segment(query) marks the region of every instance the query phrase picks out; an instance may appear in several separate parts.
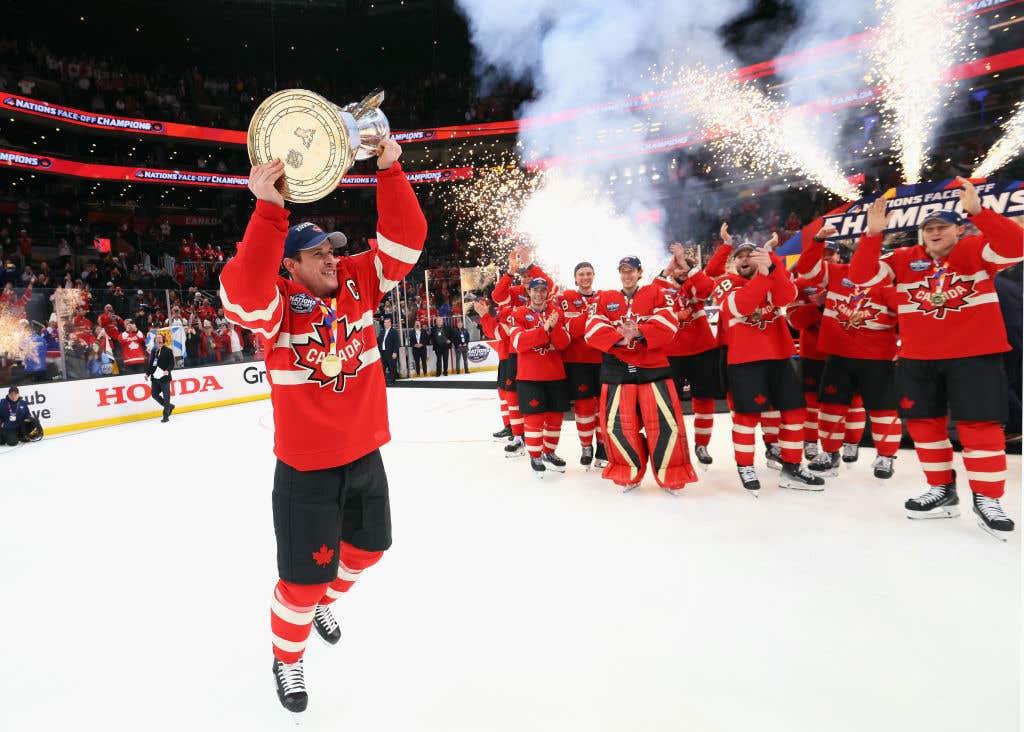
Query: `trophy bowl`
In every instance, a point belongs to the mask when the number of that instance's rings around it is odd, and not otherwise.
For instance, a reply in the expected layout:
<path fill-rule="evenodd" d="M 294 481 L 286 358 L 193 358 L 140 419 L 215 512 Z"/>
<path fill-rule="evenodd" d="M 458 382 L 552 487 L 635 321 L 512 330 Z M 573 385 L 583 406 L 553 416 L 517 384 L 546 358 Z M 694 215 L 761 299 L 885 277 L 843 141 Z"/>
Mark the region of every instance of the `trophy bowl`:
<path fill-rule="evenodd" d="M 356 161 L 372 157 L 381 141 L 390 134 L 390 125 L 379 107 L 384 98 L 384 90 L 376 90 L 359 102 L 340 107 L 314 92 L 300 89 L 289 89 L 276 92 L 263 101 L 254 114 L 248 129 L 247 143 L 250 161 L 254 165 L 266 163 L 278 158 L 284 162 L 285 170 L 281 191 L 285 200 L 298 203 L 317 201 L 329 195 Z"/>

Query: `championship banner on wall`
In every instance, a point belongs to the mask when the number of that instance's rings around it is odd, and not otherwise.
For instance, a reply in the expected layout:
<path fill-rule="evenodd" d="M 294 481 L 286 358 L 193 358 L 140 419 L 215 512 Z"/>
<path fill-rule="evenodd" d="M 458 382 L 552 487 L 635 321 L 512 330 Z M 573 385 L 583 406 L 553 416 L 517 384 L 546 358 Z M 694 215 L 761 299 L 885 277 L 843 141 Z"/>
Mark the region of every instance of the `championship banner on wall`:
<path fill-rule="evenodd" d="M 116 424 L 161 416 L 161 408 L 151 397 L 150 381 L 140 374 L 62 382 L 50 382 L 20 386 L 22 398 L 26 400 L 31 412 L 40 422 L 47 437 L 67 432 Z M 246 402 L 269 397 L 270 389 L 266 376 L 265 363 L 257 362 L 174 370 L 172 380 L 172 398 L 176 406 L 176 414 L 195 410 Z"/>
<path fill-rule="evenodd" d="M 240 189 L 247 187 L 248 176 L 187 171 L 144 168 L 78 162 L 52 157 L 35 155 L 0 148 L 0 164 L 23 169 L 93 179 L 115 180 L 125 182 L 137 182 L 220 187 Z M 474 168 L 468 167 L 406 172 L 412 184 L 433 183 L 444 183 L 472 178 Z M 370 187 L 376 185 L 377 179 L 375 175 L 347 175 L 342 177 L 338 187 Z"/>
<path fill-rule="evenodd" d="M 927 182 L 890 188 L 881 195 L 889 201 L 888 210 L 890 214 L 889 224 L 885 232 L 892 233 L 916 230 L 927 215 L 937 210 L 952 210 L 964 215 L 959 200 L 960 187 L 954 178 L 936 182 Z M 1009 181 L 978 179 L 970 179 L 978 191 L 983 206 L 1003 215 L 1013 218 L 1024 218 L 1024 181 Z M 866 208 L 879 197 L 873 195 L 836 208 L 824 215 L 824 223 L 834 225 L 839 233 L 835 239 L 857 239 L 866 229 Z M 799 231 L 776 250 L 779 256 L 798 255 L 801 250 L 801 238 Z"/>

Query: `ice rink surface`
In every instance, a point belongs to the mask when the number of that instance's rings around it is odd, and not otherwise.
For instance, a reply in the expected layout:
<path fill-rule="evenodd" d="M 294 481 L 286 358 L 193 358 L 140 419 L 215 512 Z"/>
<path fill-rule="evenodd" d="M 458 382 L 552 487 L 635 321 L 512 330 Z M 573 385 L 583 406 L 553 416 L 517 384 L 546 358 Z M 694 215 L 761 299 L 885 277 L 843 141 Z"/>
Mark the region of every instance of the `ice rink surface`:
<path fill-rule="evenodd" d="M 977 528 L 963 484 L 960 519 L 912 522 L 903 516 L 903 500 L 924 490 L 916 456 L 901 451 L 894 480 L 882 482 L 870 476 L 871 451 L 820 494 L 781 491 L 759 457 L 763 496 L 757 502 L 740 489 L 730 449 L 729 415 L 716 415 L 712 470 L 675 498 L 658 491 L 651 478 L 628 496 L 580 467 L 575 425 L 566 423 L 559 453 L 570 462 L 569 472 L 542 482 L 532 477 L 525 459 L 507 460 L 489 436 L 500 424 L 493 391 L 402 389 L 389 391 L 393 442 L 383 449 L 391 486 L 395 545 L 334 608 L 342 626 L 342 643 L 331 648 L 312 636 L 305 661 L 310 702 L 303 729 L 361 732 L 578 730 L 811 731 L 819 732 L 1017 730 L 1020 681 L 1020 532 L 1004 545 Z M 273 464 L 270 403 L 265 401 L 62 436 L 0 454 L 4 478 L 0 499 L 4 642 L 0 671 L 0 730 L 283 730 L 295 728 L 277 702 L 271 672 L 269 604 L 276 573 L 270 501 Z M 1006 509 L 1020 523 L 1020 458 L 1012 455 Z"/>

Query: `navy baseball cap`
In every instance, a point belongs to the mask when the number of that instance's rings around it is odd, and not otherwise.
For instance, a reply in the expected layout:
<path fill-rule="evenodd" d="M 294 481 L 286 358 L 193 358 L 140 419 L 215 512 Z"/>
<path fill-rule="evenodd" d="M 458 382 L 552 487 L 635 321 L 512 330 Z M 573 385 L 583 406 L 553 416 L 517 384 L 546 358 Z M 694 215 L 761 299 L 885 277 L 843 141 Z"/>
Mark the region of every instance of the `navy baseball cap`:
<path fill-rule="evenodd" d="M 329 238 L 334 249 L 344 247 L 347 243 L 347 237 L 339 232 L 328 233 L 312 222 L 303 222 L 290 227 L 286 237 L 283 258 L 294 258 L 297 252 L 307 250 L 317 246 Z"/>
<path fill-rule="evenodd" d="M 841 247 L 838 241 L 829 239 L 825 241 L 824 248 L 828 250 L 839 251 Z"/>
<path fill-rule="evenodd" d="M 528 284 L 528 289 L 532 290 L 532 289 L 540 287 L 548 288 L 548 282 L 545 278 L 541 277 L 535 277 L 530 280 Z"/>
<path fill-rule="evenodd" d="M 749 240 L 745 239 L 736 241 L 732 246 L 732 250 L 733 254 L 737 254 L 741 251 L 748 249 L 752 250 L 757 248 L 755 244 Z"/>
<path fill-rule="evenodd" d="M 635 256 L 627 256 L 619 260 L 618 267 L 620 270 L 622 266 L 627 266 L 639 270 L 641 269 L 641 263 L 639 258 Z"/>
<path fill-rule="evenodd" d="M 944 210 L 930 212 L 920 223 L 918 228 L 922 228 L 928 223 L 932 221 L 940 221 L 954 225 L 961 225 L 965 223 L 962 217 L 956 211 Z"/>

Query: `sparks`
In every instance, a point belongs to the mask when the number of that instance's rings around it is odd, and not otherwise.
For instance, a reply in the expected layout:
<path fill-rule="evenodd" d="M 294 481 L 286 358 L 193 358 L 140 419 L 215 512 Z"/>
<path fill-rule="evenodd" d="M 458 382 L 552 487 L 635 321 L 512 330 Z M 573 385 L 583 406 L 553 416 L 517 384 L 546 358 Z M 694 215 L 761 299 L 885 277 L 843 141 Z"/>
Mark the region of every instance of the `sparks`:
<path fill-rule="evenodd" d="M 874 74 L 884 88 L 881 100 L 881 113 L 887 127 L 893 131 L 893 143 L 902 167 L 904 182 L 910 184 L 919 182 L 940 108 L 949 101 L 957 86 L 948 81 L 947 71 L 967 47 L 967 22 L 947 0 L 876 0 L 876 6 L 883 14 L 883 20 L 869 52 Z"/>
<path fill-rule="evenodd" d="M 729 73 L 716 72 L 698 64 L 663 71 L 659 76 L 662 82 L 684 90 L 677 98 L 676 111 L 692 115 L 709 131 L 706 137 L 718 164 L 757 177 L 795 174 L 803 176 L 846 200 L 857 200 L 862 196 L 857 187 L 850 183 L 833 157 L 815 142 L 817 136 L 807 123 L 805 114 L 764 93 L 754 82 L 738 80 Z"/>
<path fill-rule="evenodd" d="M 971 176 L 973 178 L 986 178 L 1017 156 L 1024 147 L 1024 101 L 1020 101 L 1013 115 L 1003 126 L 1003 136 L 992 146 L 984 159 L 975 169 Z"/>

